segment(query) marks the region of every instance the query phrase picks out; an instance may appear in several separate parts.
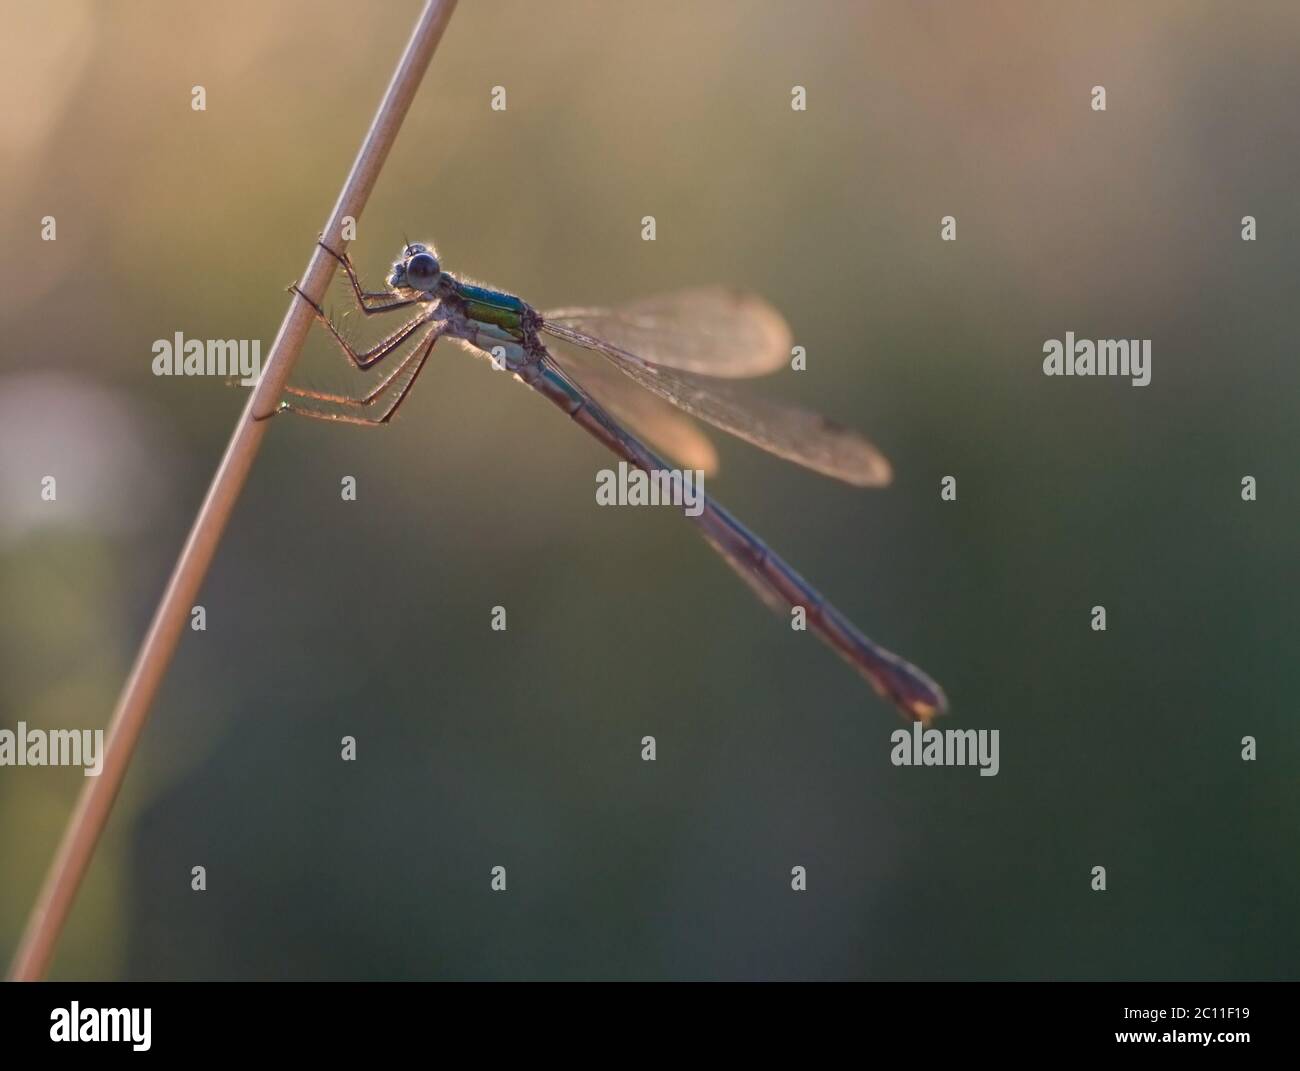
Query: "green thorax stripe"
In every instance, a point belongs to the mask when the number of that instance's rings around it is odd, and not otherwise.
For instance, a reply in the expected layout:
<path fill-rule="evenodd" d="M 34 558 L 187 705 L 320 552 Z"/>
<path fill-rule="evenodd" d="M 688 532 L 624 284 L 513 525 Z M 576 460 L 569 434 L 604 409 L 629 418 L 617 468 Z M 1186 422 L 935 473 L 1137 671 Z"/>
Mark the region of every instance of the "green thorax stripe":
<path fill-rule="evenodd" d="M 527 305 L 518 297 L 488 288 L 457 281 L 457 293 L 465 305 L 467 315 L 478 321 L 497 326 L 515 337 L 522 339 L 524 334 L 523 321 Z"/>

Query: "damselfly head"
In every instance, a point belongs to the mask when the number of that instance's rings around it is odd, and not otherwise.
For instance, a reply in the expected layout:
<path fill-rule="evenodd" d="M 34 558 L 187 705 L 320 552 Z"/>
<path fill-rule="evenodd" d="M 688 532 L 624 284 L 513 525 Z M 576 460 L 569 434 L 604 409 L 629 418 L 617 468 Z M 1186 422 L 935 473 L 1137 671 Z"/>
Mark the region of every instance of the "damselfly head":
<path fill-rule="evenodd" d="M 441 275 L 440 263 L 432 246 L 420 243 L 409 243 L 405 247 L 400 258 L 395 261 L 387 282 L 390 288 L 395 289 L 422 292 L 432 292 L 437 288 Z"/>

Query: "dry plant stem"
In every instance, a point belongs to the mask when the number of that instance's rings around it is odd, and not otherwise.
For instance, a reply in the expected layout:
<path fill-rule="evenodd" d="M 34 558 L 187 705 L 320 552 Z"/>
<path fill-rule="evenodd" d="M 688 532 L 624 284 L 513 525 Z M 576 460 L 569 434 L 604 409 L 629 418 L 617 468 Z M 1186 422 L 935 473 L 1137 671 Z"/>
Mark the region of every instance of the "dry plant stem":
<path fill-rule="evenodd" d="M 45 975 L 78 888 L 106 822 L 155 697 L 270 421 L 263 419 L 274 411 L 313 322 L 313 310 L 305 301 L 294 298 L 269 353 L 263 375 L 250 396 L 184 546 L 119 699 L 108 728 L 101 775 L 87 780 L 30 916 L 10 972 L 11 980 L 39 980 Z M 337 249 L 343 216 L 359 217 L 455 6 L 455 0 L 428 0 L 322 234 L 333 237 Z M 331 280 L 337 262 L 315 245 L 301 285 L 304 292 L 318 302 Z"/>

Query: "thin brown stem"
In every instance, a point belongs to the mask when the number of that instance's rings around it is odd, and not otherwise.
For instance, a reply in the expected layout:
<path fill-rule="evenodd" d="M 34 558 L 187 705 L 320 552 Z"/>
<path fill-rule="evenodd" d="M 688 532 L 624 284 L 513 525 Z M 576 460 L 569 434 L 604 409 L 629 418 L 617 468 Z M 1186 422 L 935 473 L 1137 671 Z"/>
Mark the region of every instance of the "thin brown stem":
<path fill-rule="evenodd" d="M 270 421 L 264 419 L 273 413 L 315 318 L 310 304 L 293 298 L 267 358 L 264 372 L 250 396 L 191 529 L 116 706 L 107 731 L 101 774 L 86 782 L 30 916 L 10 970 L 12 980 L 39 980 L 45 975 L 80 884 L 104 828 L 155 697 Z M 344 217 L 359 218 L 455 6 L 455 0 L 427 1 L 322 234 L 338 242 Z M 300 287 L 319 302 L 335 271 L 337 260 L 316 245 Z"/>

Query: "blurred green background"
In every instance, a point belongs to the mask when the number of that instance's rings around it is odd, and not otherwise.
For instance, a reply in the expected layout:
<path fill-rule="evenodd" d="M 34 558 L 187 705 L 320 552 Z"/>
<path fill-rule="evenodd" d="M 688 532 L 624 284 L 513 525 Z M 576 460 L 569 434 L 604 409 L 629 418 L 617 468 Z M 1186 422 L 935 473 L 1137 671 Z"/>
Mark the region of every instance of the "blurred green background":
<path fill-rule="evenodd" d="M 895 485 L 875 493 L 839 486 L 727 440 L 713 490 L 872 636 L 920 663 L 948 688 L 952 726 L 1001 730 L 1001 774 L 890 766 L 895 715 L 835 656 L 772 618 L 672 511 L 598 509 L 592 475 L 608 458 L 548 405 L 453 347 L 441 348 L 396 424 L 380 432 L 284 418 L 274 423 L 204 590 L 208 631 L 186 633 L 61 946 L 53 977 L 158 979 L 1040 979 L 1296 978 L 1297 972 L 1297 452 L 1295 328 L 1300 10 L 1280 4 L 473 3 L 460 5 L 361 223 L 353 256 L 375 284 L 405 235 L 436 241 L 445 265 L 547 305 L 610 302 L 713 281 L 758 290 L 783 308 L 810 363 L 763 386 L 865 430 L 895 464 Z M 418 3 L 5 3 L 0 90 L 0 726 L 102 727 L 245 396 L 218 379 L 152 376 L 152 341 L 172 337 L 271 339 L 419 9 Z M 78 770 L 0 768 L 0 953 L 8 960 L 83 778 Z M 1153 339 L 1153 384 L 1043 377 L 1042 343 L 1066 333 Z M 315 331 L 299 379 L 340 361 Z M 338 760 L 342 735 L 359 738 L 359 762 Z M 492 866 L 508 867 L 509 892 L 488 891 Z M 809 892 L 790 892 L 791 866 L 808 867 Z M 44 474 L 58 476 L 58 503 L 38 499 Z M 208 893 L 190 892 L 193 865 L 208 867 Z M 942 476 L 958 477 L 958 502 L 939 501 Z M 358 502 L 340 502 L 341 476 L 358 478 Z M 1241 736 L 1258 737 L 1259 760 L 1240 761 Z M 509 609 L 508 632 L 488 629 L 495 604 Z M 1109 891 L 1089 891 L 1094 865 L 1107 866 Z M 1100 602 L 1110 630 L 1092 633 L 1088 610 Z M 657 216 L 658 241 L 641 241 L 641 216 Z M 658 762 L 639 760 L 645 734 L 658 738 Z M 939 241 L 940 217 L 952 214 L 959 240 Z M 1258 217 L 1259 241 L 1239 240 L 1246 214 Z M 808 111 L 790 110 L 794 84 L 808 87 Z M 1258 478 L 1259 501 L 1240 501 L 1245 474 Z M 1107 87 L 1108 111 L 1089 108 L 1093 85 Z M 44 215 L 56 216 L 58 241 L 39 240 Z"/>

